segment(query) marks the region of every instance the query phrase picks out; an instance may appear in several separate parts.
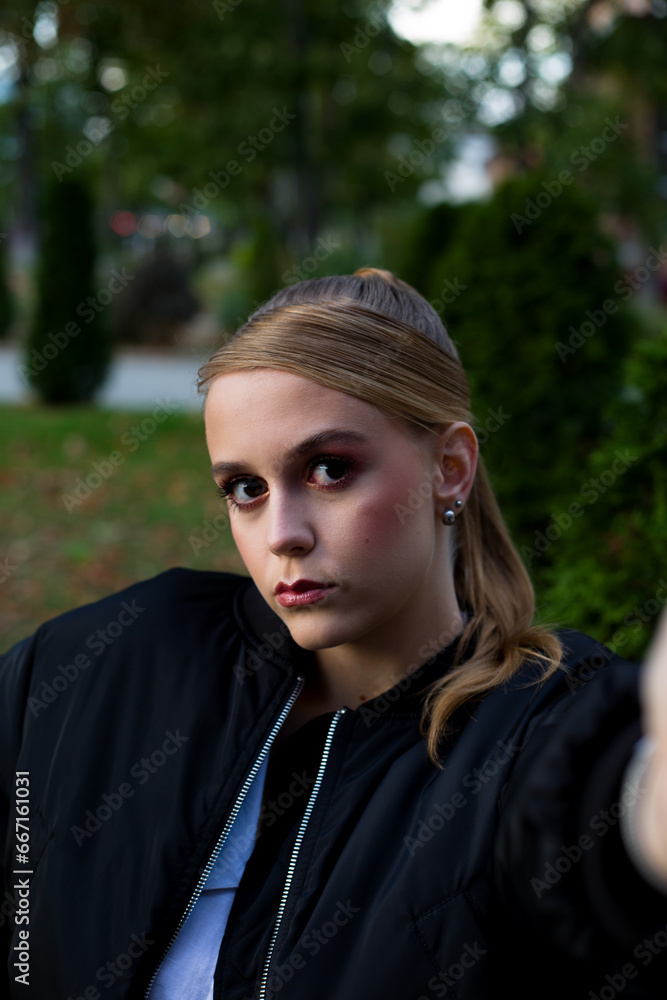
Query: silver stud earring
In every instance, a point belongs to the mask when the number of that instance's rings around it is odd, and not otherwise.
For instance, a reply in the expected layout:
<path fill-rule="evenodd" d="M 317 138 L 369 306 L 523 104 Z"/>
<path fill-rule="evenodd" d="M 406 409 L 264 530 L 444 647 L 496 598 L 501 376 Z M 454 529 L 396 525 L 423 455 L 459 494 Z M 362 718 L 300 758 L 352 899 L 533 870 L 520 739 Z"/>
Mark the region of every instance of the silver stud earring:
<path fill-rule="evenodd" d="M 452 525 L 455 520 L 455 513 L 453 509 L 449 509 L 444 512 L 442 519 L 444 525 Z M 454 506 L 456 507 L 457 511 L 462 507 L 463 503 L 462 499 L 457 499 Z"/>

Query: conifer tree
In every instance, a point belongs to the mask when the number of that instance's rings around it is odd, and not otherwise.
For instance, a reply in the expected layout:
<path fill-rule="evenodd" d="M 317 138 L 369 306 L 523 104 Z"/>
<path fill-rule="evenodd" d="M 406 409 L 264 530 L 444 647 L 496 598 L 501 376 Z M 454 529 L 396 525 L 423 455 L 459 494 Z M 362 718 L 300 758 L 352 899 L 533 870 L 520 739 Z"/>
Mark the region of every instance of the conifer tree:
<path fill-rule="evenodd" d="M 69 177 L 59 182 L 54 178 L 47 182 L 41 216 L 42 225 L 37 281 L 37 303 L 28 339 L 26 363 L 22 368 L 22 375 L 36 390 L 43 402 L 54 405 L 90 402 L 104 380 L 111 357 L 111 345 L 106 314 L 106 300 L 95 293 L 95 246 L 92 200 L 84 179 Z"/>

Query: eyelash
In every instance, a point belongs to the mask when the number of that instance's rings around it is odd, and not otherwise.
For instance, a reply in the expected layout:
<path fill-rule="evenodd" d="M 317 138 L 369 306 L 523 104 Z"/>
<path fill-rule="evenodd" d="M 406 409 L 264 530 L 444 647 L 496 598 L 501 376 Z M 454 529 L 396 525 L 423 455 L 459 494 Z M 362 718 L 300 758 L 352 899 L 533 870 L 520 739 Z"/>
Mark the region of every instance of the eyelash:
<path fill-rule="evenodd" d="M 342 488 L 350 482 L 352 468 L 356 464 L 354 460 L 332 455 L 321 455 L 314 458 L 308 465 L 309 474 L 319 465 L 330 463 L 338 463 L 344 467 L 344 475 L 333 483 L 318 486 L 320 490 L 333 490 Z M 240 481 L 250 480 L 256 478 L 249 476 L 237 476 L 224 482 L 217 487 L 217 492 L 220 497 L 229 501 L 230 506 L 238 510 L 248 511 L 254 508 L 258 502 L 267 495 L 263 494 L 247 503 L 239 503 L 233 496 L 234 485 Z"/>

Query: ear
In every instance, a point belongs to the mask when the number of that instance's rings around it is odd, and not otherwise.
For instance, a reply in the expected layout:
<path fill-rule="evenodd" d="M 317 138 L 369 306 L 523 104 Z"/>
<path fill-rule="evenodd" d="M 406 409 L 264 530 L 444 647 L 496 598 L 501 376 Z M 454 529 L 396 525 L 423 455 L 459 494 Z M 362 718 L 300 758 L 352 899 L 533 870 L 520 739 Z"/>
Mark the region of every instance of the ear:
<path fill-rule="evenodd" d="M 449 424 L 440 431 L 433 443 L 438 470 L 441 474 L 434 483 L 434 498 L 439 519 L 450 508 L 456 512 L 455 501 L 460 499 L 464 505 L 472 486 L 475 476 L 479 451 L 478 441 L 472 427 L 464 422 L 458 421 Z"/>

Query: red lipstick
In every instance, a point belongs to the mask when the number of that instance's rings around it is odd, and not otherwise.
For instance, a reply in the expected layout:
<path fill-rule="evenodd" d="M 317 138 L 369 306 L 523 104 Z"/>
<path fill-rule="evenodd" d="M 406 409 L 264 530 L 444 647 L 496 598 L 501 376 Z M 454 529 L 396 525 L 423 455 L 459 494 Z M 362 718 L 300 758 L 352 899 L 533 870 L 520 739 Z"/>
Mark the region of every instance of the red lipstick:
<path fill-rule="evenodd" d="M 282 581 L 277 584 L 274 592 L 279 603 L 284 607 L 293 607 L 311 604 L 322 600 L 335 589 L 335 585 L 305 579 L 301 579 L 290 584 Z"/>

